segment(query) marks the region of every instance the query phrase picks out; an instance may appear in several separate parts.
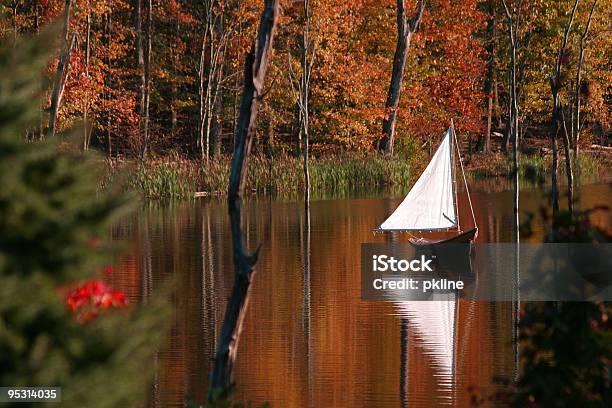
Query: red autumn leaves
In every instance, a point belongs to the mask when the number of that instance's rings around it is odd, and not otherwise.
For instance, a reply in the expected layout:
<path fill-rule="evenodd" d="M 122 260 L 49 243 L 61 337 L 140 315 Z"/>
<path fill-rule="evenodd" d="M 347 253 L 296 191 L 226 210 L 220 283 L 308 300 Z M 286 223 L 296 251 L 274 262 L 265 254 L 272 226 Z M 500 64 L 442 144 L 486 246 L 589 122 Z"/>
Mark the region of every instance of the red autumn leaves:
<path fill-rule="evenodd" d="M 124 293 L 114 289 L 108 284 L 100 279 L 91 279 L 69 288 L 64 294 L 64 301 L 79 323 L 86 323 L 97 317 L 103 309 L 121 308 L 127 306 L 127 304 Z M 91 249 L 97 249 L 101 244 L 101 239 L 95 238 L 87 241 L 86 246 Z M 109 277 L 114 271 L 112 265 L 106 265 L 101 270 L 102 274 Z"/>
<path fill-rule="evenodd" d="M 101 311 L 105 309 L 125 307 L 127 304 L 124 293 L 120 291 L 114 290 L 111 286 L 99 279 L 94 279 L 84 282 L 71 289 L 66 295 L 64 301 L 73 313 L 77 321 L 81 323 L 85 323 L 90 321 L 99 315 Z"/>

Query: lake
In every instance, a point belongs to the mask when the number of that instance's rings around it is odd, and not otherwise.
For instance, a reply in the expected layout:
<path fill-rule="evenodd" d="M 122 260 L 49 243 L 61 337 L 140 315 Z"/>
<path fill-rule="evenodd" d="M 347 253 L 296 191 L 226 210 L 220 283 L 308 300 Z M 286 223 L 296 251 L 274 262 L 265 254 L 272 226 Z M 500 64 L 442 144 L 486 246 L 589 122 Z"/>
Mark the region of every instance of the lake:
<path fill-rule="evenodd" d="M 457 324 L 450 327 L 444 319 L 426 319 L 430 316 L 443 316 L 444 310 L 426 310 L 389 302 L 361 301 L 360 296 L 360 243 L 400 239 L 372 232 L 403 198 L 398 194 L 393 198 L 382 192 L 355 193 L 349 198 L 312 200 L 310 208 L 310 229 L 306 228 L 303 202 L 266 197 L 248 198 L 244 205 L 245 230 L 251 250 L 262 244 L 238 353 L 236 372 L 237 399 L 258 404 L 269 402 L 272 407 L 426 407 L 444 405 L 469 406 L 473 394 L 493 398 L 516 373 L 513 321 L 515 307 L 509 302 L 488 303 L 460 300 L 457 305 Z M 145 302 L 172 276 L 178 286 L 173 298 L 173 321 L 169 339 L 147 370 L 155 370 L 155 381 L 150 393 L 149 406 L 182 407 L 186 398 L 201 402 L 205 399 L 210 365 L 233 280 L 230 232 L 226 205 L 223 199 L 203 199 L 167 204 L 148 203 L 113 227 L 112 236 L 124 249 L 110 282 L 124 292 L 131 303 Z M 478 242 L 510 242 L 513 230 L 512 191 L 503 191 L 503 184 L 473 185 L 472 199 L 479 230 Z M 521 192 L 521 211 L 534 213 L 532 241 L 542 240 L 545 229 L 538 210 L 546 202 L 543 189 L 528 189 Z M 612 184 L 592 184 L 578 188 L 581 208 L 612 202 Z M 464 195 L 460 194 L 460 221 L 472 218 Z M 593 214 L 593 222 L 606 227 L 612 225 L 609 213 Z"/>

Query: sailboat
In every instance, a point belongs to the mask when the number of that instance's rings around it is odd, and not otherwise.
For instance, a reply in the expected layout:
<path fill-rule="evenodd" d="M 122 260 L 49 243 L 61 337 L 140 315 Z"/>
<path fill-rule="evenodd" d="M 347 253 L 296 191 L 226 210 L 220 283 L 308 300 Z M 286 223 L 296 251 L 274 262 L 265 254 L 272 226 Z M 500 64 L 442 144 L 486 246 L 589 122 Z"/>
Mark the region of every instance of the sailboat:
<path fill-rule="evenodd" d="M 451 125 L 447 130 L 439 146 L 428 165 L 400 205 L 395 210 L 375 231 L 384 232 L 411 232 L 409 240 L 413 245 L 421 246 L 445 243 L 470 243 L 477 238 L 478 231 L 458 144 L 452 120 Z M 462 229 L 459 220 L 457 198 L 455 160 L 455 152 L 458 157 L 461 171 L 472 215 L 473 225 L 467 230 Z M 453 236 L 440 239 L 425 238 L 422 233 L 435 232 L 450 232 Z"/>

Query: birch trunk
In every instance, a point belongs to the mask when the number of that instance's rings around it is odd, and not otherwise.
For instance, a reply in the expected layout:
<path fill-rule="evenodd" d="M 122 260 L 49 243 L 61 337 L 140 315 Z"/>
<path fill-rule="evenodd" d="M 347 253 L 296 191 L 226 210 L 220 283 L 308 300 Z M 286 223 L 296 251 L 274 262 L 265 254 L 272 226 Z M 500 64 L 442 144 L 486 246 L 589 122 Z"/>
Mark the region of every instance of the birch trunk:
<path fill-rule="evenodd" d="M 86 30 L 85 55 L 85 76 L 89 79 L 90 51 L 90 43 L 91 21 L 91 16 L 89 6 L 89 0 L 87 3 Z M 89 109 L 89 92 L 87 89 L 85 100 L 85 106 L 83 114 L 83 150 L 88 150 L 89 146 L 90 137 L 89 136 L 88 113 Z"/>
<path fill-rule="evenodd" d="M 222 85 L 225 67 L 225 55 L 227 47 L 227 43 L 231 30 L 226 29 L 223 24 L 223 12 L 216 12 L 215 9 L 225 5 L 212 0 L 207 3 L 206 18 L 199 65 L 199 131 L 198 144 L 202 160 L 208 161 L 211 156 L 211 146 L 213 155 L 220 151 L 219 139 L 221 132 L 220 118 Z"/>
<path fill-rule="evenodd" d="M 515 11 L 511 12 L 504 0 L 502 0 L 507 19 L 508 32 L 510 47 L 509 82 L 510 97 L 509 100 L 509 116 L 506 141 L 511 139 L 513 147 L 512 158 L 512 175 L 514 187 L 513 207 L 514 213 L 515 235 L 515 241 L 518 245 L 520 241 L 519 198 L 520 198 L 519 173 L 519 118 L 516 77 L 517 65 L 517 55 L 519 32 L 520 13 L 521 13 L 520 7 Z"/>
<path fill-rule="evenodd" d="M 495 72 L 495 46 L 496 18 L 497 15 L 494 1 L 488 4 L 490 5 L 492 15 L 488 22 L 487 31 L 489 35 L 488 51 L 490 55 L 487 70 L 487 77 L 485 85 L 485 93 L 487 96 L 487 128 L 482 149 L 483 153 L 489 153 L 491 150 L 491 138 L 493 115 L 493 92 Z"/>
<path fill-rule="evenodd" d="M 150 138 L 150 117 L 149 113 L 150 105 L 151 77 L 151 63 L 152 41 L 152 0 L 148 0 L 146 10 L 146 46 L 144 50 L 144 78 L 145 82 L 144 91 L 144 101 L 143 124 L 143 146 L 141 154 L 141 159 L 144 160 L 147 152 Z"/>
<path fill-rule="evenodd" d="M 301 71 L 299 100 L 301 125 L 301 133 L 303 137 L 303 162 L 304 184 L 304 191 L 305 209 L 309 212 L 310 188 L 309 161 L 309 90 L 315 50 L 315 47 L 311 37 L 310 26 L 310 4 L 309 0 L 303 0 L 304 23 L 302 35 L 301 54 Z"/>
<path fill-rule="evenodd" d="M 107 146 L 108 160 L 112 159 L 112 144 L 111 121 L 111 116 L 110 107 L 108 107 L 106 114 L 106 126 Z M 104 29 L 106 36 L 105 40 L 107 49 L 110 49 L 111 39 L 112 34 L 111 27 L 111 13 L 104 15 L 105 27 Z M 107 72 L 105 76 L 105 95 L 107 103 L 110 101 L 110 91 L 112 84 L 111 73 Z M 106 58 L 106 63 L 108 68 L 111 69 L 111 61 L 110 54 L 107 53 Z"/>
<path fill-rule="evenodd" d="M 70 16 L 72 1 L 70 0 L 66 0 L 65 4 L 63 21 L 62 44 L 62 52 L 59 59 L 55 77 L 51 100 L 49 123 L 47 131 L 47 137 L 51 137 L 55 134 L 58 112 L 62 97 L 68 70 L 70 53 L 75 40 L 75 34 L 70 41 L 68 39 L 68 33 L 70 21 Z"/>

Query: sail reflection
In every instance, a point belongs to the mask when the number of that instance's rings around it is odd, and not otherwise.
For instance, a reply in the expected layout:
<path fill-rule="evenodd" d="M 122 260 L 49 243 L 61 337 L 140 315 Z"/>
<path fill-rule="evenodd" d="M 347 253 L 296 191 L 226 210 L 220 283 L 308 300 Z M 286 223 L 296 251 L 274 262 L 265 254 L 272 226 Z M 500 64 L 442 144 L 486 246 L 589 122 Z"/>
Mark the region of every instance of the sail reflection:
<path fill-rule="evenodd" d="M 408 324 L 408 331 L 411 335 L 405 341 L 414 341 L 424 356 L 428 359 L 433 370 L 433 378 L 439 386 L 440 398 L 450 404 L 453 400 L 455 370 L 456 324 L 457 300 L 454 293 L 435 295 L 436 299 L 428 301 L 407 301 L 395 303 L 395 308 L 402 321 Z M 401 373 L 405 375 L 410 377 L 410 373 Z"/>

